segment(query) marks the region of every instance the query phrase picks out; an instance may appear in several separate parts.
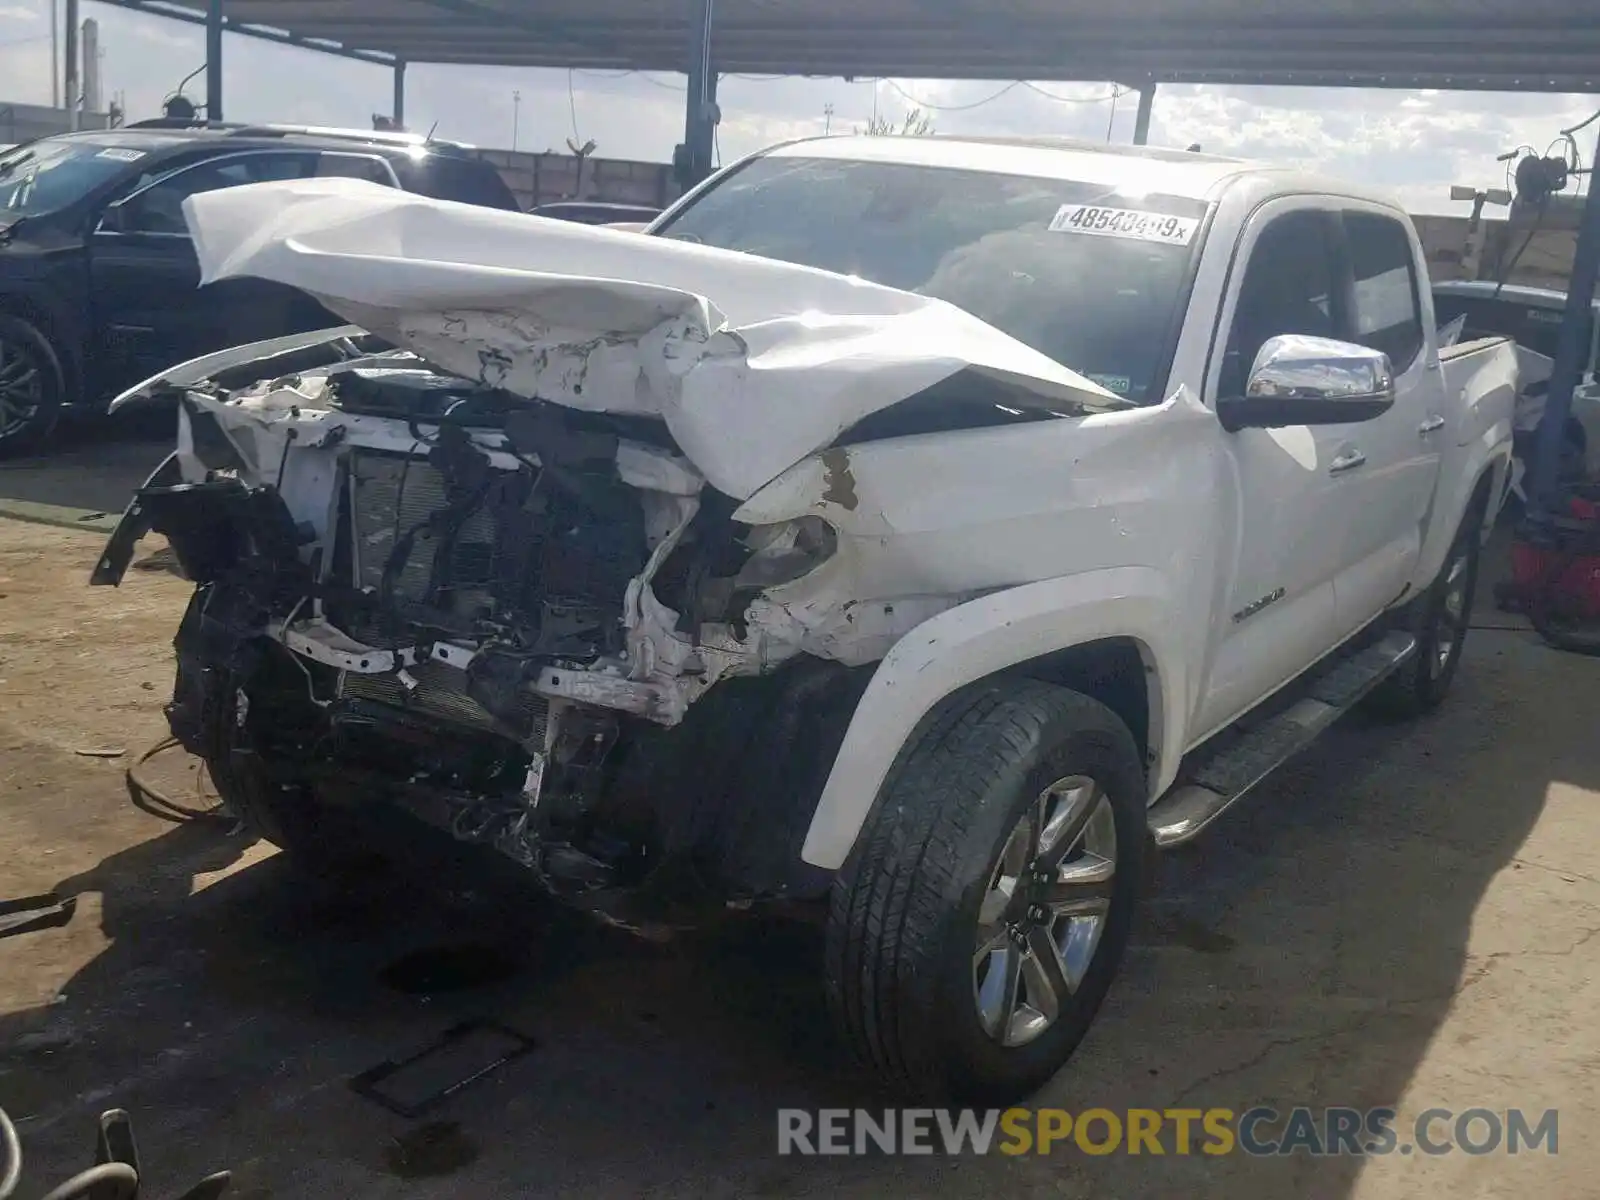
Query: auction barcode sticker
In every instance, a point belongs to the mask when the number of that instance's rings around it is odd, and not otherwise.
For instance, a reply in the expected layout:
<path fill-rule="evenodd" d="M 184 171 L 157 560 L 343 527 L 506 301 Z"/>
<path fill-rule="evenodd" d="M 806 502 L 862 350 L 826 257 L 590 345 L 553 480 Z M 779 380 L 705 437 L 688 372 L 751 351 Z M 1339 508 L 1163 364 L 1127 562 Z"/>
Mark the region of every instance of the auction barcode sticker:
<path fill-rule="evenodd" d="M 1201 225 L 1199 219 L 1151 212 L 1082 204 L 1068 204 L 1060 207 L 1049 226 L 1050 231 L 1113 237 L 1175 245 L 1188 245 Z"/>

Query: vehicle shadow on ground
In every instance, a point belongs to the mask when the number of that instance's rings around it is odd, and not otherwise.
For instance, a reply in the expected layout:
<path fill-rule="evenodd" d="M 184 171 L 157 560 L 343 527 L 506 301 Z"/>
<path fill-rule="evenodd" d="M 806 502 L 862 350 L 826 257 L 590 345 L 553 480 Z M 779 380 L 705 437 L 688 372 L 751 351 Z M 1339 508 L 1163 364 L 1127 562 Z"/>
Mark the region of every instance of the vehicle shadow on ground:
<path fill-rule="evenodd" d="M 776 1155 L 776 1108 L 889 1104 L 846 1060 L 825 1019 L 815 929 L 755 921 L 660 946 L 556 910 L 453 847 L 348 888 L 312 884 L 213 823 L 178 826 L 60 884 L 65 894 L 98 892 L 107 948 L 63 987 L 64 1002 L 0 1019 L 0 1089 L 23 1125 L 35 1190 L 86 1164 L 95 1114 L 113 1105 L 131 1109 L 161 1193 L 223 1165 L 236 1169 L 242 1197 L 582 1195 L 603 1197 L 890 1196 L 1346 1196 L 1354 1187 L 1360 1161 L 1178 1157 L 1093 1157 L 1068 1147 L 1045 1159 L 781 1158 Z M 1478 636 L 1445 713 L 1399 729 L 1350 719 L 1190 854 L 1167 861 L 1118 985 L 1074 1062 L 1035 1102 L 1073 1109 L 1396 1104 L 1468 976 L 1467 939 L 1486 889 L 1517 855 L 1554 781 L 1600 789 L 1600 757 L 1587 726 L 1600 686 L 1582 664 L 1499 634 Z M 488 1015 L 536 1039 L 534 1052 L 454 1096 L 422 1120 L 407 1121 L 352 1093 L 348 1079 L 383 1060 L 418 1048 L 463 1017 Z M 451 946 L 459 990 L 397 979 L 415 952 Z"/>
<path fill-rule="evenodd" d="M 32 456 L 0 458 L 0 502 L 13 501 L 57 506 L 93 513 L 121 514 L 136 490 L 172 450 L 175 431 L 175 411 L 167 406 L 147 406 L 108 417 L 64 420 L 46 448 Z"/>
<path fill-rule="evenodd" d="M 1467 946 L 1487 890 L 1514 861 L 1540 816 L 1552 783 L 1600 788 L 1600 758 L 1581 710 L 1600 695 L 1600 683 L 1585 663 L 1532 644 L 1525 634 L 1479 633 L 1444 713 L 1399 727 L 1354 716 L 1269 783 L 1213 837 L 1166 863 L 1140 939 L 1088 1054 L 1057 1086 L 1067 1106 L 1229 1108 L 1400 1107 L 1419 1065 L 1462 992 L 1494 968 L 1517 969 L 1480 951 L 1469 965 Z M 1146 1194 L 1345 1196 L 1370 1163 L 1355 1157 L 1251 1159 L 1237 1155 L 1207 1162 L 1197 1157 L 1143 1161 L 1135 1174 Z M 1549 950 L 1529 948 L 1532 954 L 1567 952 L 1585 931 L 1557 930 Z M 1130 1178 L 1103 1160 L 1091 1166 L 1100 1182 Z"/>

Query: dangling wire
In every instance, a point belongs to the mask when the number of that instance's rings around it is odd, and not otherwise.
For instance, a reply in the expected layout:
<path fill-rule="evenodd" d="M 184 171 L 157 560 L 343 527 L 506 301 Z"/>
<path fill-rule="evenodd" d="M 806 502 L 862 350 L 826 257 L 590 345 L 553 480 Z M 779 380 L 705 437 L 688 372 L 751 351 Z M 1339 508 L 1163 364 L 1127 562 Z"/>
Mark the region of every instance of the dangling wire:
<path fill-rule="evenodd" d="M 1539 203 L 1535 218 L 1521 244 L 1510 258 L 1503 263 L 1492 298 L 1497 300 L 1510 277 L 1536 236 L 1542 229 L 1549 207 L 1549 197 L 1547 194 Z"/>
<path fill-rule="evenodd" d="M 1581 122 L 1575 125 L 1559 131 L 1564 136 L 1570 136 L 1580 131 L 1597 120 L 1600 120 L 1600 109 L 1597 110 Z"/>

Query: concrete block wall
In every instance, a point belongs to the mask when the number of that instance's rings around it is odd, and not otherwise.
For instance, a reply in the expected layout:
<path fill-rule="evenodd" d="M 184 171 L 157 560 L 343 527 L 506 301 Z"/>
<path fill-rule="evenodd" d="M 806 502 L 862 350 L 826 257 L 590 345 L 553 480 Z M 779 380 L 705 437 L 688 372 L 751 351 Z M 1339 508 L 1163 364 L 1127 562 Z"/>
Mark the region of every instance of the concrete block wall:
<path fill-rule="evenodd" d="M 70 113 L 65 109 L 0 100 L 0 145 L 13 145 L 38 138 L 66 132 L 70 124 Z M 109 117 L 104 113 L 84 112 L 79 114 L 79 128 L 84 129 L 105 129 L 109 123 Z"/>
<path fill-rule="evenodd" d="M 1506 282 L 1565 290 L 1576 247 L 1575 229 L 1541 227 L 1529 237 L 1530 227 L 1524 220 L 1486 220 L 1484 242 L 1478 278 L 1498 279 L 1503 266 L 1509 265 Z M 1459 279 L 1467 276 L 1461 256 L 1466 244 L 1468 221 L 1463 217 L 1421 216 L 1415 219 L 1433 278 Z"/>
<path fill-rule="evenodd" d="M 664 207 L 679 194 L 668 164 L 591 157 L 583 161 L 580 181 L 577 157 L 567 154 L 516 152 L 507 150 L 480 150 L 479 157 L 495 165 L 524 208 L 559 200 L 580 199 Z"/>

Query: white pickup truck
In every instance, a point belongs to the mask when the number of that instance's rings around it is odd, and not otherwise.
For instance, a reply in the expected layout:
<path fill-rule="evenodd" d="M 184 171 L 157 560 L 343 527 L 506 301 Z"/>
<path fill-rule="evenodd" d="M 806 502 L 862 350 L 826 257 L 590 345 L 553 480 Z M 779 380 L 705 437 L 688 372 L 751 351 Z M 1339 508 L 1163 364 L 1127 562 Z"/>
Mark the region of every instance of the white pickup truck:
<path fill-rule="evenodd" d="M 305 289 L 353 325 L 187 363 L 129 395 L 180 399 L 179 449 L 132 503 L 95 576 L 118 583 L 143 531 L 163 532 L 198 588 L 179 632 L 171 728 L 209 767 L 225 800 L 280 847 L 319 865 L 362 850 L 375 817 L 401 812 L 514 860 L 552 894 L 629 925 L 784 898 L 826 911 L 826 991 L 850 1042 L 887 1076 L 918 1095 L 997 1103 L 1030 1091 L 1065 1063 L 1108 991 L 1153 853 L 1188 840 L 1359 700 L 1404 714 L 1439 704 L 1459 664 L 1481 543 L 1505 494 L 1517 369 L 1511 344 L 1491 339 L 1439 350 L 1423 256 L 1407 215 L 1379 194 L 1293 172 L 1195 154 L 1057 143 L 843 137 L 783 145 L 726 169 L 663 215 L 645 236 L 458 207 L 343 179 L 260 185 L 195 196 L 187 212 L 208 279 L 254 274 Z"/>

